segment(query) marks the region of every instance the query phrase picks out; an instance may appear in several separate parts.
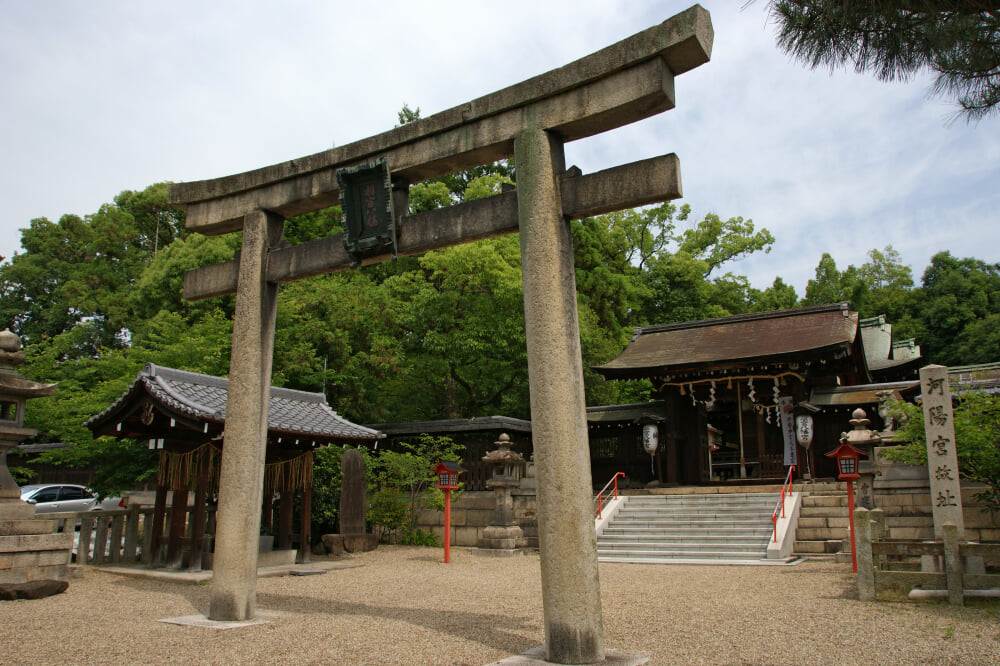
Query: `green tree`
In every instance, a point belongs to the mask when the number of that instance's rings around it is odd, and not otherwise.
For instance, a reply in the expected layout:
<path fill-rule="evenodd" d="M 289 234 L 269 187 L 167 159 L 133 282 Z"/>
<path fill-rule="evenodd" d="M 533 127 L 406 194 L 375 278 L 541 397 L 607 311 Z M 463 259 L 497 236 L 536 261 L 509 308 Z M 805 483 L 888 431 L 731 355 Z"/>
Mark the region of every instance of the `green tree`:
<path fill-rule="evenodd" d="M 461 461 L 461 448 L 448 437 L 423 434 L 411 442 L 401 442 L 396 450 L 384 450 L 372 461 L 375 483 L 375 491 L 371 503 L 371 519 L 385 531 L 398 533 L 400 542 L 427 545 L 438 545 L 436 538 L 421 532 L 416 527 L 419 512 L 424 509 L 443 509 L 443 493 L 437 489 L 431 467 L 442 461 Z M 458 490 L 452 492 L 452 498 L 456 499 L 462 490 Z"/>
<path fill-rule="evenodd" d="M 77 357 L 74 352 L 79 346 L 78 336 L 87 339 L 91 337 L 86 328 L 98 324 L 84 322 L 63 333 L 28 346 L 23 372 L 36 381 L 59 383 L 55 396 L 28 402 L 25 418 L 39 433 L 36 441 L 66 443 L 66 448 L 47 451 L 39 456 L 44 462 L 71 467 L 95 466 L 96 473 L 91 485 L 97 492 L 108 496 L 132 489 L 156 473 L 156 453 L 148 451 L 144 443 L 107 437 L 95 438 L 83 423 L 111 405 L 125 392 L 145 363 L 150 362 L 206 374 L 225 375 L 228 368 L 232 321 L 216 310 L 193 324 L 176 314 L 165 311 L 157 316 L 132 343 L 131 349 L 101 349 L 93 356 Z"/>
<path fill-rule="evenodd" d="M 924 273 L 918 301 L 918 311 L 922 332 L 919 340 L 924 355 L 932 362 L 947 365 L 993 362 L 1000 360 L 1000 330 L 997 325 L 1000 321 L 1000 264 L 991 264 L 971 258 L 958 259 L 943 251 L 932 257 L 931 264 Z"/>
<path fill-rule="evenodd" d="M 776 277 L 771 286 L 762 291 L 754 291 L 751 296 L 752 311 L 763 312 L 795 308 L 798 304 L 798 297 L 794 287 L 785 283 L 781 277 Z"/>
<path fill-rule="evenodd" d="M 155 257 L 159 250 L 167 246 L 176 239 L 186 237 L 186 231 L 184 226 L 185 212 L 169 205 L 167 199 L 168 182 L 153 184 L 140 192 L 125 190 L 114 198 L 114 202 L 118 209 L 129 214 L 132 218 L 138 233 L 137 241 L 147 255 Z"/>
<path fill-rule="evenodd" d="M 955 397 L 954 416 L 955 441 L 960 475 L 963 479 L 985 484 L 988 488 L 975 496 L 989 511 L 1000 512 L 1000 396 L 992 394 L 971 392 Z M 889 448 L 885 453 L 890 459 L 911 464 L 927 465 L 927 450 L 923 410 L 919 406 L 901 401 L 894 401 L 891 406 L 892 413 L 901 425 L 894 439 L 903 446 Z"/>
<path fill-rule="evenodd" d="M 778 46 L 787 53 L 814 68 L 822 66 L 832 69 L 850 64 L 859 73 L 871 71 L 882 81 L 905 80 L 922 70 L 932 71 L 936 77 L 932 90 L 934 94 L 955 98 L 967 120 L 977 120 L 995 113 L 1000 102 L 1000 4 L 994 0 L 951 1 L 929 0 L 885 0 L 877 2 L 843 2 L 839 0 L 773 0 L 770 4 L 771 19 L 778 24 Z"/>
<path fill-rule="evenodd" d="M 104 204 L 98 212 L 84 217 L 65 215 L 55 224 L 44 218 L 33 219 L 21 237 L 22 252 L 0 267 L 0 315 L 26 344 L 61 334 L 85 321 L 90 338 L 85 340 L 77 333 L 73 335 L 80 347 L 66 352 L 77 356 L 94 355 L 99 348 L 122 348 L 127 346 L 134 320 L 131 315 L 129 294 L 155 252 L 179 234 L 184 214 L 165 205 L 165 184 L 156 184 L 141 192 L 123 191 L 116 199 L 116 204 Z"/>
<path fill-rule="evenodd" d="M 842 272 L 838 270 L 834 258 L 828 253 L 823 253 L 815 271 L 815 278 L 807 283 L 802 305 L 821 305 L 845 301 L 850 303 L 852 307 L 860 312 L 867 301 L 868 287 L 859 275 L 858 269 L 851 265 Z"/>
<path fill-rule="evenodd" d="M 767 229 L 756 230 L 752 221 L 737 217 L 722 220 L 718 215 L 710 214 L 694 226 L 677 233 L 671 204 L 665 204 L 667 213 L 664 217 L 664 235 L 677 246 L 672 252 L 662 244 L 646 262 L 648 268 L 641 277 L 650 294 L 643 306 L 643 318 L 651 323 L 669 323 L 724 316 L 748 311 L 750 307 L 751 289 L 746 278 L 729 272 L 719 277 L 712 277 L 725 264 L 737 261 L 758 251 L 769 252 L 774 239 Z M 686 219 L 689 209 L 685 206 L 676 220 Z"/>

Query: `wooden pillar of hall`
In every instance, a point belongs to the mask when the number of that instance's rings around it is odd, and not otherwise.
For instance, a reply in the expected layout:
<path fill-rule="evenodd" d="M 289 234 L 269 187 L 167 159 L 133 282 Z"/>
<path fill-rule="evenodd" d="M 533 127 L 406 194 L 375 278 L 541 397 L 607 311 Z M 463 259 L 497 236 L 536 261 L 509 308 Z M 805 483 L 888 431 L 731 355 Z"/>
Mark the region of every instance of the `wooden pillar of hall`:
<path fill-rule="evenodd" d="M 300 521 L 300 543 L 297 558 L 297 562 L 304 563 L 311 561 L 311 504 L 312 482 L 312 471 L 314 460 L 311 451 L 306 458 L 305 463 L 307 470 L 305 474 L 302 490 Z"/>
<path fill-rule="evenodd" d="M 519 178 L 517 191 L 530 399 L 537 482 L 538 522 L 546 659 L 557 663 L 574 664 L 603 662 L 605 657 L 596 547 L 588 437 L 571 234 L 568 220 L 563 217 L 559 181 L 564 165 L 563 146 L 558 136 L 541 129 L 528 129 L 515 138 L 514 149 Z"/>
<path fill-rule="evenodd" d="M 278 286 L 266 280 L 269 250 L 279 245 L 283 231 L 284 219 L 275 214 L 255 209 L 244 217 L 242 249 L 240 254 L 226 413 L 224 454 L 221 458 L 216 539 L 209 618 L 218 621 L 240 621 L 254 618 L 256 610 L 256 588 L 262 494 Z"/>
<path fill-rule="evenodd" d="M 291 549 L 294 517 L 294 490 L 285 488 L 280 491 L 278 515 L 278 530 L 275 541 L 275 547 L 279 549 Z"/>
<path fill-rule="evenodd" d="M 209 466 L 211 455 L 209 448 L 203 448 L 198 457 L 197 464 L 197 475 L 194 504 L 191 516 L 192 527 L 191 532 L 191 543 L 189 565 L 189 569 L 193 571 L 200 571 L 202 567 L 203 543 L 205 531 L 207 507 L 206 506 L 209 481 Z"/>
<path fill-rule="evenodd" d="M 148 553 L 144 553 L 144 558 L 150 566 L 160 566 L 160 552 L 163 541 L 164 528 L 166 511 L 166 501 L 168 489 L 165 484 L 157 483 L 153 514 L 152 519 L 152 537 Z M 164 459 L 165 455 L 161 450 L 160 461 L 160 466 L 164 464 Z"/>
<path fill-rule="evenodd" d="M 761 412 L 756 412 L 756 431 L 758 455 L 757 477 L 763 478 L 766 467 L 765 453 L 766 433 L 765 415 Z M 776 419 L 778 415 L 776 409 L 775 413 Z"/>

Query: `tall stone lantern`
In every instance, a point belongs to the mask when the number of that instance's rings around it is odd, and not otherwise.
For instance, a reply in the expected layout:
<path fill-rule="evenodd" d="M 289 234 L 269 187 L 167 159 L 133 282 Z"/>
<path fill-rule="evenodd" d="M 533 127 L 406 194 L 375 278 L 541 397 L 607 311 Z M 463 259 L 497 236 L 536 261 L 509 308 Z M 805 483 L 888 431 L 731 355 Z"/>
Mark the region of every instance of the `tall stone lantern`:
<path fill-rule="evenodd" d="M 9 502 L 20 503 L 20 490 L 10 474 L 6 460 L 7 451 L 21 442 L 35 435 L 37 431 L 23 427 L 26 399 L 50 396 L 56 391 L 56 384 L 40 384 L 27 380 L 14 367 L 23 362 L 25 358 L 18 336 L 6 329 L 0 333 L 0 518 L 4 518 L 4 509 L 10 509 Z"/>
<path fill-rule="evenodd" d="M 867 460 L 859 462 L 857 471 L 860 476 L 856 492 L 856 504 L 872 511 L 876 508 L 874 490 L 874 477 L 879 473 L 874 453 L 874 447 L 881 442 L 881 434 L 868 428 L 870 421 L 863 409 L 858 408 L 853 411 L 850 423 L 854 429 L 841 434 L 840 442 L 849 444 L 867 455 Z"/>
<path fill-rule="evenodd" d="M 9 472 L 6 460 L 7 452 L 22 441 L 36 434 L 36 430 L 24 428 L 24 410 L 27 399 L 50 396 L 55 392 L 56 384 L 41 384 L 27 380 L 14 368 L 25 359 L 18 336 L 6 329 L 0 333 L 0 536 L 0 562 L 6 559 L 12 566 L 0 569 L 0 599 L 37 598 L 64 591 L 68 584 L 68 568 L 73 540 L 73 533 L 54 534 L 55 520 L 34 520 L 34 507 L 20 500 L 20 490 Z"/>
<path fill-rule="evenodd" d="M 525 460 L 521 455 L 510 449 L 511 444 L 509 436 L 505 433 L 500 435 L 495 444 L 498 448 L 484 456 L 483 461 L 493 464 L 493 475 L 486 483 L 487 488 L 493 489 L 495 494 L 495 509 L 492 521 L 483 531 L 479 540 L 479 547 L 500 551 L 513 551 L 526 545 L 527 542 L 520 527 L 514 518 L 512 490 L 520 486 L 519 470 L 523 469 Z"/>

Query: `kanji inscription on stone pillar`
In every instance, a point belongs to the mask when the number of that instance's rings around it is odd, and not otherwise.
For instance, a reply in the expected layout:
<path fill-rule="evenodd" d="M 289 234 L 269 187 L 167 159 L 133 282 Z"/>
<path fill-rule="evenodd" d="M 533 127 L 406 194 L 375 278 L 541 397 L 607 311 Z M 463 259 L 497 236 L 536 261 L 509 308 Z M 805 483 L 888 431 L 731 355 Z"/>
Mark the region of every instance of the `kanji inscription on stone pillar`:
<path fill-rule="evenodd" d="M 926 439 L 932 511 L 936 539 L 943 539 L 943 526 L 947 521 L 957 525 L 960 540 L 964 532 L 963 512 L 954 428 L 953 413 L 947 368 L 939 365 L 929 365 L 920 370 L 921 389 Z"/>

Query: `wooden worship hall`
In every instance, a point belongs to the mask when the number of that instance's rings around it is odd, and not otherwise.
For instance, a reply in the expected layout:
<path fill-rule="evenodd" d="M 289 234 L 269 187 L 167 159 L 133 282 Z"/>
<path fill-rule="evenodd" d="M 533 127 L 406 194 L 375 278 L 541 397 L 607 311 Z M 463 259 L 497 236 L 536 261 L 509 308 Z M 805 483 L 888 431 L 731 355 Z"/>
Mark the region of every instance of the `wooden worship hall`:
<path fill-rule="evenodd" d="M 165 567 L 182 568 L 186 559 L 189 569 L 202 569 L 204 536 L 213 533 L 214 516 L 209 516 L 209 506 L 216 503 L 221 458 L 225 451 L 226 410 L 229 379 L 147 364 L 127 391 L 117 401 L 85 424 L 94 435 L 147 441 L 149 448 L 160 451 L 153 518 L 153 553 L 166 543 Z M 383 436 L 378 431 L 346 421 L 328 406 L 324 394 L 270 387 L 264 487 L 261 521 L 262 530 L 274 536 L 277 549 L 289 549 L 292 545 L 295 495 L 301 494 L 298 561 L 309 560 L 313 450 L 321 446 L 369 444 Z M 169 528 L 164 535 L 168 491 L 172 491 Z M 194 492 L 188 521 L 189 497 Z"/>
<path fill-rule="evenodd" d="M 815 476 L 836 476 L 835 463 L 822 454 L 837 447 L 841 432 L 847 429 L 851 410 L 863 406 L 876 427 L 883 426 L 876 410 L 885 398 L 913 396 L 919 383 L 914 379 L 901 381 L 891 370 L 909 377 L 920 358 L 891 359 L 887 344 L 884 359 L 866 339 L 859 316 L 846 302 L 826 305 L 637 328 L 631 342 L 618 357 L 594 369 L 609 379 L 648 379 L 653 383 L 655 396 L 664 406 L 665 419 L 660 424 L 660 444 L 655 465 L 663 471 L 657 480 L 673 485 L 698 485 L 750 479 L 773 482 L 784 478 L 790 465 L 796 465 L 798 477 L 808 470 Z M 813 420 L 814 442 L 806 449 L 796 439 L 791 417 L 807 414 Z M 883 383 L 873 384 L 871 366 L 880 367 Z"/>

